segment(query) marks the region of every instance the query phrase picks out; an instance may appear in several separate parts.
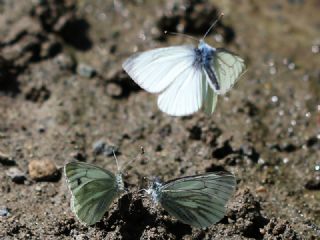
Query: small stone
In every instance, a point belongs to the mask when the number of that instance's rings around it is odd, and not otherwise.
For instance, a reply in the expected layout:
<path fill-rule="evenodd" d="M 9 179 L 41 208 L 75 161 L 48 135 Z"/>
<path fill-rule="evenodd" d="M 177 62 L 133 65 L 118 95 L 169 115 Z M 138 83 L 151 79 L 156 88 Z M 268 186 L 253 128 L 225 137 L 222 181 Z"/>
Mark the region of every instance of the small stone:
<path fill-rule="evenodd" d="M 117 154 L 119 149 L 117 146 L 108 145 L 105 141 L 101 139 L 101 140 L 96 141 L 93 145 L 93 152 L 95 155 L 99 155 L 103 154 L 103 155 L 108 157 L 113 155 L 113 153 L 114 151 L 116 155 Z"/>
<path fill-rule="evenodd" d="M 267 190 L 264 186 L 260 186 L 256 188 L 256 192 L 261 193 L 266 193 L 267 191 Z"/>
<path fill-rule="evenodd" d="M 106 144 L 104 140 L 99 140 L 95 142 L 92 147 L 93 147 L 93 152 L 95 155 L 99 155 L 102 154 L 105 148 Z"/>
<path fill-rule="evenodd" d="M 87 157 L 85 153 L 81 151 L 74 151 L 76 152 L 72 152 L 70 155 L 70 157 L 71 157 L 73 161 L 80 161 L 85 162 Z"/>
<path fill-rule="evenodd" d="M 123 92 L 123 90 L 121 86 L 120 85 L 113 82 L 109 82 L 106 88 L 106 90 L 108 95 L 114 98 L 118 98 L 122 96 Z"/>
<path fill-rule="evenodd" d="M 306 185 L 305 183 L 305 188 L 309 190 L 320 190 L 320 176 L 315 176 L 315 177 L 307 181 Z"/>
<path fill-rule="evenodd" d="M 8 208 L 3 206 L 1 206 L 0 209 L 0 217 L 3 217 L 10 216 L 10 213 Z"/>
<path fill-rule="evenodd" d="M 117 146 L 107 145 L 104 150 L 103 155 L 108 157 L 113 156 L 113 153 L 118 154 L 119 152 L 119 148 Z"/>
<path fill-rule="evenodd" d="M 90 66 L 82 63 L 80 63 L 77 67 L 77 72 L 79 75 L 83 77 L 90 78 L 94 77 L 96 74 L 96 70 Z"/>
<path fill-rule="evenodd" d="M 24 173 L 16 167 L 12 167 L 10 168 L 6 171 L 6 175 L 10 177 L 11 178 L 13 182 L 20 184 L 23 184 L 26 179 L 25 174 L 26 173 Z"/>
<path fill-rule="evenodd" d="M 54 62 L 59 66 L 61 70 L 67 70 L 71 71 L 74 70 L 75 66 L 75 62 L 74 61 L 71 57 L 72 56 L 67 55 L 63 53 L 61 53 L 54 58 Z"/>
<path fill-rule="evenodd" d="M 60 176 L 60 172 L 58 171 L 56 166 L 54 162 L 50 160 L 46 159 L 44 160 L 32 160 L 30 161 L 28 166 L 30 177 L 35 180 L 40 181 L 55 181 L 59 180 Z"/>
<path fill-rule="evenodd" d="M 14 161 L 9 155 L 8 155 L 4 153 L 0 152 L 0 164 L 7 166 L 12 166 L 16 165 L 15 159 Z"/>

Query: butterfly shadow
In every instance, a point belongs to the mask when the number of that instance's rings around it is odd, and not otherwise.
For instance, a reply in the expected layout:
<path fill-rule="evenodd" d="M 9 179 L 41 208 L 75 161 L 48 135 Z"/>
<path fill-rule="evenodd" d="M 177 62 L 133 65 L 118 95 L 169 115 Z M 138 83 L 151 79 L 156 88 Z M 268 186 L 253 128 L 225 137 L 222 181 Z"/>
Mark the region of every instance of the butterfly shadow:
<path fill-rule="evenodd" d="M 185 235 L 189 235 L 192 234 L 192 228 L 188 225 L 180 222 L 176 220 L 172 220 L 171 218 L 164 218 L 166 219 L 162 219 L 162 222 L 168 232 L 172 234 L 177 238 L 175 239 L 182 239 Z"/>
<path fill-rule="evenodd" d="M 102 76 L 100 76 L 103 83 L 104 84 L 100 86 L 103 87 L 107 93 L 109 95 L 114 99 L 122 99 L 127 98 L 133 93 L 138 92 L 142 90 L 140 86 L 139 86 L 133 81 L 131 79 L 123 70 L 118 70 L 109 77 L 106 79 Z"/>
<path fill-rule="evenodd" d="M 155 225 L 155 221 L 156 217 L 149 212 L 143 205 L 141 197 L 136 195 L 135 193 L 127 193 L 120 198 L 117 205 L 116 209 L 110 212 L 107 221 L 103 220 L 96 224 L 96 227 L 102 230 L 107 231 L 119 231 L 119 232 L 123 239 L 139 239 L 143 233 L 147 226 Z M 117 226 L 119 226 L 119 230 L 115 230 Z"/>

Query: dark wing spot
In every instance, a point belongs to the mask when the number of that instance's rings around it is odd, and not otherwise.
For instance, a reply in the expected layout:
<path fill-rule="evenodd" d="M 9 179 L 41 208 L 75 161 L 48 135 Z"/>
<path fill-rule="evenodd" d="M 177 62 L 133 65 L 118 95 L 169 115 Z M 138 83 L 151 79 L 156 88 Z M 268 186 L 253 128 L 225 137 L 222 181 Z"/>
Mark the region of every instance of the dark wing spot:
<path fill-rule="evenodd" d="M 77 185 L 80 186 L 82 182 L 80 178 L 78 178 L 77 181 Z"/>

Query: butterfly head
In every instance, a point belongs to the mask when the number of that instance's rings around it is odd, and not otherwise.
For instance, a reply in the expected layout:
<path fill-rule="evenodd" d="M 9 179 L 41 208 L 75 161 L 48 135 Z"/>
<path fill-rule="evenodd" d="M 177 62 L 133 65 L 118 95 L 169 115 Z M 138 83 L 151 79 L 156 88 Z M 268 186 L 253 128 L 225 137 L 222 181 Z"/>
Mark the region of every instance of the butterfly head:
<path fill-rule="evenodd" d="M 162 184 L 159 178 L 154 178 L 150 184 L 148 188 L 149 189 L 146 189 L 147 194 L 151 195 L 152 198 L 154 202 L 158 202 L 160 196 Z"/>

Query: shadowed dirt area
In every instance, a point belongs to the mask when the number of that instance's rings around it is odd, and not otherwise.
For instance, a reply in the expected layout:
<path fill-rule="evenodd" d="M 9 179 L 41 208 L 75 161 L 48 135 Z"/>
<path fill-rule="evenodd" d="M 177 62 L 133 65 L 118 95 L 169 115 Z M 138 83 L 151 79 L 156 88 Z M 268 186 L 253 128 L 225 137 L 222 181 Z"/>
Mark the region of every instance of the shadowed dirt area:
<path fill-rule="evenodd" d="M 159 1 L 125 0 L 0 0 L 0 239 L 208 239 L 320 239 L 320 3 L 316 0 L 259 1 L 255 0 L 196 1 L 190 0 Z M 214 114 L 210 117 L 201 111 L 191 116 L 179 118 L 166 115 L 157 108 L 155 96 L 140 89 L 121 68 L 122 62 L 135 52 L 173 45 L 199 44 L 185 37 L 163 34 L 165 30 L 187 34 L 200 39 L 221 11 L 226 15 L 206 38 L 207 43 L 215 47 L 224 47 L 246 59 L 247 71 L 231 91 L 220 97 Z M 193 228 L 174 219 L 159 206 L 136 192 L 149 184 L 146 178 L 159 177 L 165 180 L 217 170 L 226 170 L 234 173 L 237 179 L 237 190 L 228 203 L 226 215 L 220 222 L 206 229 Z M 70 195 L 62 171 L 64 164 L 73 160 L 86 161 L 116 172 L 117 167 L 111 151 L 116 148 L 120 166 L 136 158 L 125 171 L 124 178 L 130 192 L 119 197 L 102 220 L 91 227 L 82 226 L 72 213 L 70 207 Z M 146 154 L 140 155 L 142 145 Z"/>

